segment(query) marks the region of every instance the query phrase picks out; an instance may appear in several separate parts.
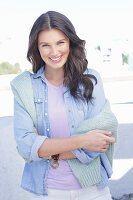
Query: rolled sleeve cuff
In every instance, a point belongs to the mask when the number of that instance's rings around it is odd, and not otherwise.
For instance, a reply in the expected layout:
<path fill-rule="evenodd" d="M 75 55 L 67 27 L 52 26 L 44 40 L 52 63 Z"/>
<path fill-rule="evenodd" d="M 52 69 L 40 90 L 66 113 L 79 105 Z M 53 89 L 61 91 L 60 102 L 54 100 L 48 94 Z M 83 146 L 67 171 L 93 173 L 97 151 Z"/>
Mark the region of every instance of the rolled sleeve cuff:
<path fill-rule="evenodd" d="M 77 150 L 73 150 L 72 153 L 77 157 L 80 162 L 85 163 L 89 162 L 93 159 L 89 158 L 89 156 L 85 154 L 87 153 L 83 153 L 85 152 L 81 149 L 75 149 Z"/>
<path fill-rule="evenodd" d="M 45 136 L 37 136 L 35 141 L 31 149 L 31 151 L 30 160 L 35 161 L 39 161 L 43 159 L 44 158 L 39 157 L 38 155 L 38 151 L 40 147 L 47 137 Z"/>
<path fill-rule="evenodd" d="M 99 152 L 89 151 L 91 150 L 79 149 L 75 149 L 77 150 L 73 150 L 72 153 L 83 163 L 88 163 L 92 161 L 99 155 L 101 154 Z"/>

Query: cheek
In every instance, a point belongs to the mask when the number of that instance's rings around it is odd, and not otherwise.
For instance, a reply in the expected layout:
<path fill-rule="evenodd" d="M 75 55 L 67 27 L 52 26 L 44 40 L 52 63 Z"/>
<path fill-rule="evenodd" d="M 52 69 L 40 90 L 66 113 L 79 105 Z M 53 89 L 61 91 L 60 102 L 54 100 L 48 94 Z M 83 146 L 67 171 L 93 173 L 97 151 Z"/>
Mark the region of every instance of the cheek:
<path fill-rule="evenodd" d="M 69 54 L 69 45 L 66 46 L 62 49 L 62 53 L 67 54 Z"/>
<path fill-rule="evenodd" d="M 48 57 L 48 51 L 44 50 L 46 51 L 43 50 L 38 51 L 40 52 L 41 58 L 43 58 L 43 59 L 47 57 Z"/>

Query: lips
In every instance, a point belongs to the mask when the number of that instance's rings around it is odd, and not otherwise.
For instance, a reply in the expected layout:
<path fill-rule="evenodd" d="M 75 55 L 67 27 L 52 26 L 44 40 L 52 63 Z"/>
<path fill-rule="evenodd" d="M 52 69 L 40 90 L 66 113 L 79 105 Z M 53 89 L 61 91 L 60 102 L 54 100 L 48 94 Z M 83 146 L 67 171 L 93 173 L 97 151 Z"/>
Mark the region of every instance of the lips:
<path fill-rule="evenodd" d="M 61 56 L 55 57 L 50 57 L 50 60 L 55 63 L 57 63 L 61 61 L 62 57 L 62 54 Z"/>

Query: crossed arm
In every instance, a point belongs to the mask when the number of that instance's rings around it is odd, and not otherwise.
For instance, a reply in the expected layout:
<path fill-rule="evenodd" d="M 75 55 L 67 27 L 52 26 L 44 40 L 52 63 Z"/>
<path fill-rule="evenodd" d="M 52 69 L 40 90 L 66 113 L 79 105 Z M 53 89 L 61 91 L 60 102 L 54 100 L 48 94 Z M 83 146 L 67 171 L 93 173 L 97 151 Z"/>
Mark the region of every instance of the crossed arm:
<path fill-rule="evenodd" d="M 38 152 L 39 157 L 43 157 L 44 159 L 48 159 L 50 155 L 59 154 L 59 159 L 72 159 L 77 157 L 72 153 L 72 150 L 77 149 L 83 148 L 86 149 L 93 151 L 101 152 L 105 152 L 108 148 L 110 143 L 116 142 L 114 141 L 116 140 L 112 137 L 107 137 L 111 134 L 107 131 L 101 130 L 92 130 L 94 131 L 87 132 L 87 133 L 80 136 L 74 136 L 69 138 L 53 139 L 50 138 L 46 139 L 39 149 Z M 38 135 L 37 131 L 38 130 L 34 129 L 35 133 Z"/>

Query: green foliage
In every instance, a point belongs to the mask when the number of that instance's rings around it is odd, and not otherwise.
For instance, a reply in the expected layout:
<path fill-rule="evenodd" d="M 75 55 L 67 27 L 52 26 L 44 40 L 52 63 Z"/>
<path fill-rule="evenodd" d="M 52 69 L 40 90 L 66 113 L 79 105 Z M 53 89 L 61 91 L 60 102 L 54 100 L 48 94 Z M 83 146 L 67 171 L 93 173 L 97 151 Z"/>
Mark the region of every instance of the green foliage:
<path fill-rule="evenodd" d="M 95 49 L 99 50 L 100 52 L 101 50 L 101 48 L 99 44 Z"/>
<path fill-rule="evenodd" d="M 0 75 L 9 74 L 16 74 L 22 72 L 20 66 L 20 64 L 18 63 L 16 63 L 13 65 L 7 62 L 2 62 L 0 65 Z"/>
<path fill-rule="evenodd" d="M 124 64 L 128 64 L 128 55 L 122 54 L 122 62 L 123 66 Z"/>

